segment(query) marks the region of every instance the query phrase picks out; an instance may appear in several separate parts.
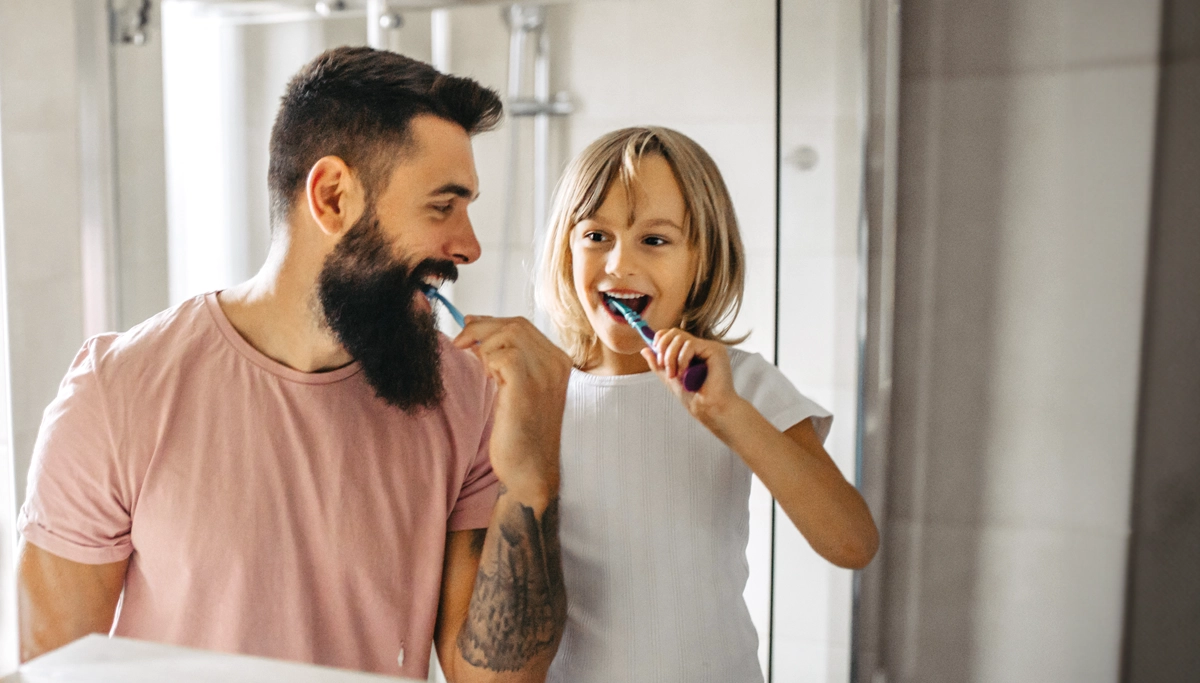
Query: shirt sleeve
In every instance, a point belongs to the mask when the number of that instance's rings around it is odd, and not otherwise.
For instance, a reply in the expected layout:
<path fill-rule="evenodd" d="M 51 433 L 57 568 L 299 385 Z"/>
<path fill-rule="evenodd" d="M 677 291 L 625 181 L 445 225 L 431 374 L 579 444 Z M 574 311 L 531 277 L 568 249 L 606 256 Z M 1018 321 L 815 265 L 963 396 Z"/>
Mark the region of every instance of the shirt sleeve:
<path fill-rule="evenodd" d="M 799 392 L 777 367 L 766 361 L 759 353 L 752 354 L 734 350 L 732 359 L 735 388 L 738 394 L 747 400 L 774 426 L 781 431 L 785 431 L 806 419 L 812 418 L 815 431 L 823 443 L 829 434 L 833 417 L 829 411 Z"/>
<path fill-rule="evenodd" d="M 28 481 L 27 496 L 18 518 L 18 529 L 27 541 L 53 554 L 78 563 L 101 564 L 123 560 L 132 553 L 130 508 L 122 482 L 122 472 L 97 366 L 98 350 L 108 342 L 103 338 L 95 338 L 88 341 L 77 355 L 61 384 L 56 398 L 45 410 L 35 445 Z"/>
<path fill-rule="evenodd" d="M 475 454 L 470 463 L 456 502 L 448 519 L 448 531 L 458 531 L 488 527 L 499 492 L 499 483 L 490 465 L 489 445 L 494 419 L 495 387 L 489 379 L 487 385 L 488 398 L 485 405 L 484 415 L 486 419 Z"/>

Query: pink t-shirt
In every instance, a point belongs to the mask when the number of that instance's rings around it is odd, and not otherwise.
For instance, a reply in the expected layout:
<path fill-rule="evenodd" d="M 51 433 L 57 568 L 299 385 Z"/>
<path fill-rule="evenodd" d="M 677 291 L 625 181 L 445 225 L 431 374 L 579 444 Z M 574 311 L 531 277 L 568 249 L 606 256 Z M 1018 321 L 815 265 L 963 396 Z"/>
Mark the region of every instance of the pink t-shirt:
<path fill-rule="evenodd" d="M 302 373 L 271 360 L 250 346 L 229 323 L 212 293 L 181 304 L 120 335 L 101 335 L 85 343 L 43 418 L 18 527 L 29 542 L 66 559 L 88 564 L 131 559 L 115 634 L 198 648 L 273 657 L 411 677 L 426 677 L 439 596 L 446 532 L 487 527 L 499 488 L 487 457 L 494 389 L 475 356 L 455 349 L 444 336 L 442 352 L 446 399 L 440 408 L 411 416 L 377 399 L 356 364 L 325 373 Z"/>

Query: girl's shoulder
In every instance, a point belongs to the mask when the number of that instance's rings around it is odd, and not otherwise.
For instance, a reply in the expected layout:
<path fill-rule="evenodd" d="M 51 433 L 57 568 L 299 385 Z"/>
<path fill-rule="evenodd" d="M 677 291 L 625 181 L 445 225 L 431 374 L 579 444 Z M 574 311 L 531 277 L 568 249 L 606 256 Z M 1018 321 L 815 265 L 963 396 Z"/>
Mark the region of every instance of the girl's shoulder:
<path fill-rule="evenodd" d="M 768 361 L 759 353 L 736 348 L 729 348 L 729 355 L 730 362 L 736 384 L 739 380 L 746 381 L 762 380 L 768 377 L 778 380 L 787 381 L 782 372 L 772 363 Z"/>
<path fill-rule="evenodd" d="M 777 428 L 783 431 L 807 418 L 814 418 L 818 433 L 824 438 L 828 433 L 832 416 L 830 412 L 802 393 L 780 369 L 760 354 L 734 348 L 729 351 L 735 389 L 740 396 L 747 400 Z"/>

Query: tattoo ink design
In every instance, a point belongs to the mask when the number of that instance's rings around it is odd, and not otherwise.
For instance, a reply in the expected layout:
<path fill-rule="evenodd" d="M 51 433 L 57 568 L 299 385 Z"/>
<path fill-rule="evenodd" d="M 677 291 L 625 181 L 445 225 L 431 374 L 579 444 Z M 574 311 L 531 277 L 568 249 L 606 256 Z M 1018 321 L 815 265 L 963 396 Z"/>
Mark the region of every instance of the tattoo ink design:
<path fill-rule="evenodd" d="M 467 618 L 458 636 L 457 645 L 464 659 L 474 666 L 498 672 L 519 670 L 535 656 L 554 645 L 565 623 L 567 610 L 558 533 L 559 520 L 558 501 L 557 497 L 550 502 L 539 521 L 531 508 L 518 503 L 499 524 L 500 533 L 494 548 L 481 559 Z"/>

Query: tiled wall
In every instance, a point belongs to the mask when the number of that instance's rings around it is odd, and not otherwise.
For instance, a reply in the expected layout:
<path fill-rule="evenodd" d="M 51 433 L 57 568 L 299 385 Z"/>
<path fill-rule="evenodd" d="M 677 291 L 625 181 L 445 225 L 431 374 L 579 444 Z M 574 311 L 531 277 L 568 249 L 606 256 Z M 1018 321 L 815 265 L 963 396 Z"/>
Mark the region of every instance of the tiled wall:
<path fill-rule="evenodd" d="M 14 471 L 10 464 L 12 444 L 11 401 L 7 324 L 6 275 L 6 263 L 2 257 L 4 245 L 0 244 L 0 674 L 14 670 L 18 663 L 18 646 L 16 604 L 15 559 L 17 535 L 14 526 L 15 496 Z M 4 235 L 4 221 L 3 170 L 0 166 L 0 241 Z M 0 149 L 3 149 L 3 97 L 0 93 Z M 0 87 L 3 83 L 4 56 L 0 51 Z"/>
<path fill-rule="evenodd" d="M 77 25 L 91 19 L 104 22 L 104 13 L 78 11 L 76 0 L 3 3 L 0 12 L 0 84 L 4 92 L 0 113 L 4 137 L 3 162 L 7 177 L 5 201 L 9 343 L 13 402 L 12 415 L 17 504 L 24 500 L 25 476 L 41 416 L 84 337 L 84 292 L 81 241 L 80 73 L 77 66 L 77 34 L 94 28 Z M 113 55 L 116 169 L 116 242 L 120 292 L 108 326 L 124 330 L 166 306 L 165 201 L 163 179 L 160 59 L 155 25 L 151 27 L 151 42 L 144 47 L 118 46 Z"/>
<path fill-rule="evenodd" d="M 124 44 L 113 46 L 112 59 L 115 163 L 116 217 L 118 225 L 116 232 L 119 301 L 113 325 L 123 331 L 168 307 L 166 183 L 163 120 L 162 54 L 159 7 L 156 3 L 150 17 L 148 40 L 144 45 Z"/>
<path fill-rule="evenodd" d="M 1152 232 L 1149 263 L 1144 363 L 1128 601 L 1126 681 L 1193 681 L 1200 673 L 1200 583 L 1196 582 L 1200 561 L 1200 488 L 1200 362 L 1195 351 L 1200 348 L 1200 160 L 1200 3 L 1190 0 L 1164 0 L 1163 51 Z"/>
<path fill-rule="evenodd" d="M 25 474 L 43 410 L 54 396 L 61 379 L 83 340 L 83 294 L 81 270 L 80 185 L 74 8 L 73 0 L 46 0 L 42 2 L 0 2 L 0 122 L 3 139 L 4 216 L 9 334 L 9 366 L 11 370 L 13 443 L 18 504 L 24 498 Z"/>
<path fill-rule="evenodd" d="M 1159 3 L 1118 0 L 918 0 L 903 3 L 893 431 L 887 529 L 885 660 L 888 681 L 1104 682 L 1117 680 L 1136 413 L 1156 102 Z"/>

